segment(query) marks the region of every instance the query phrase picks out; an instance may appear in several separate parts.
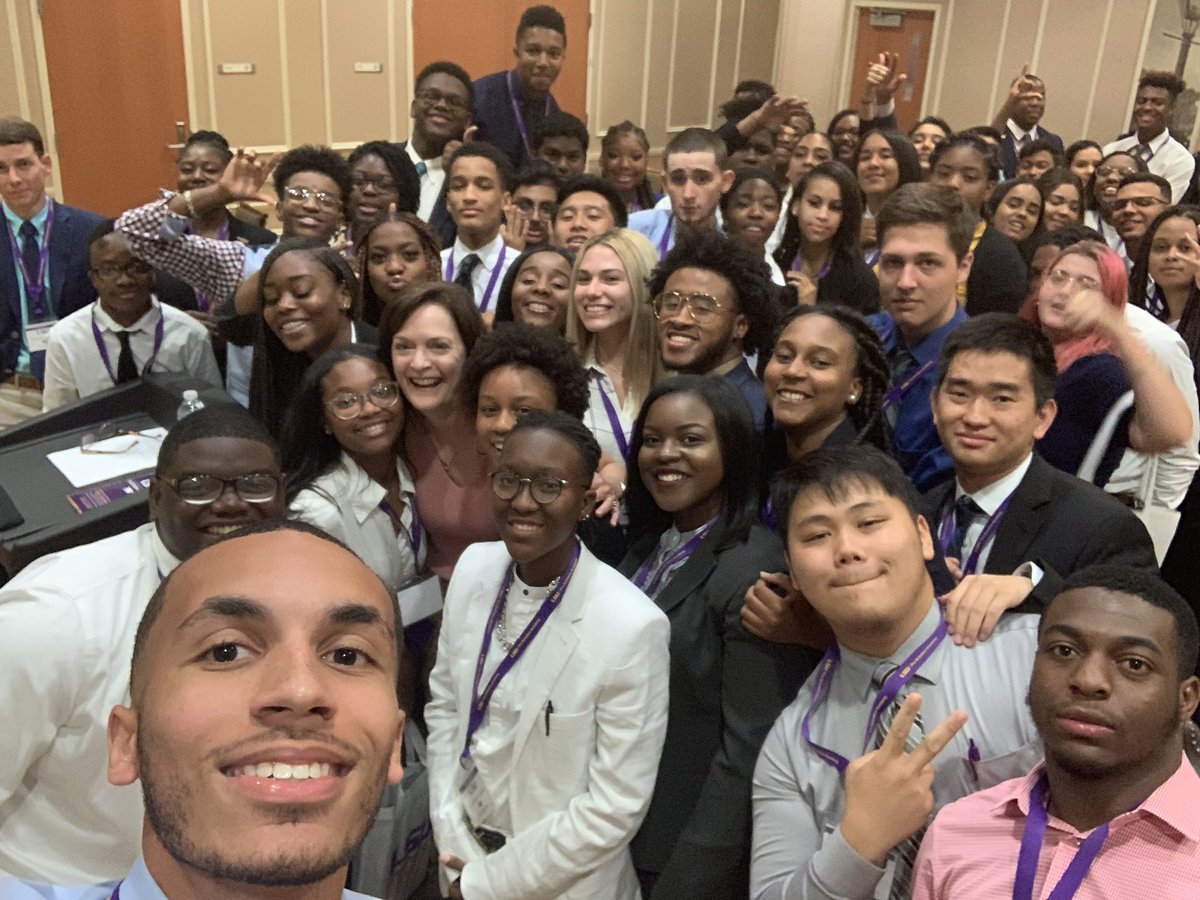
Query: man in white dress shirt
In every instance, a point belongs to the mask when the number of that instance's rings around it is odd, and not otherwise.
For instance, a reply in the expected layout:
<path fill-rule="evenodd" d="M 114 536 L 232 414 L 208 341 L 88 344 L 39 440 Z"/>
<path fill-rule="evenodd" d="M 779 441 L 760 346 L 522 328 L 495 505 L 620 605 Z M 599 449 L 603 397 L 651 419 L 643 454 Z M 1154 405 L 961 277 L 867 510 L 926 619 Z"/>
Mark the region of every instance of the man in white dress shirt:
<path fill-rule="evenodd" d="M 1173 138 L 1168 128 L 1176 99 L 1186 86 L 1174 73 L 1159 71 L 1147 71 L 1141 76 L 1135 98 L 1133 114 L 1136 130 L 1132 135 L 1109 143 L 1102 149 L 1105 155 L 1118 150 L 1128 152 L 1145 162 L 1150 172 L 1165 177 L 1172 186 L 1172 203 L 1180 203 L 1190 183 L 1195 166 L 1195 160 L 1184 145 Z"/>
<path fill-rule="evenodd" d="M 180 310 L 159 303 L 152 293 L 154 278 L 152 266 L 132 255 L 125 237 L 114 231 L 114 220 L 107 220 L 94 231 L 89 244 L 89 276 L 99 299 L 59 321 L 49 332 L 43 392 L 43 412 L 137 378 L 144 374 L 162 372 L 192 375 L 220 388 L 223 384 L 205 325 Z"/>
<path fill-rule="evenodd" d="M 266 430 L 241 407 L 219 403 L 182 419 L 164 438 L 150 492 L 150 522 L 130 532 L 43 557 L 17 574 L 0 592 L 0 707 L 5 713 L 4 751 L 0 756 L 0 875 L 63 884 L 96 882 L 122 876 L 137 856 L 143 803 L 137 791 L 116 789 L 106 779 L 106 723 L 112 706 L 129 702 L 128 674 L 135 631 L 146 605 L 161 582 L 180 562 L 237 528 L 284 514 L 278 451 Z"/>

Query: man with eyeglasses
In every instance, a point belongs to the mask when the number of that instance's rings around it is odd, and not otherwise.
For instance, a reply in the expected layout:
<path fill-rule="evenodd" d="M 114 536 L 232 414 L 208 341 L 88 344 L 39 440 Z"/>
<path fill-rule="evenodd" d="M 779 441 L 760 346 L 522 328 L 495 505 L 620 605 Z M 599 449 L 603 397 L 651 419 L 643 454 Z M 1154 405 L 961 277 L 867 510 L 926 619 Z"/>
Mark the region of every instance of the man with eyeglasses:
<path fill-rule="evenodd" d="M 149 264 L 132 256 L 124 237 L 114 232 L 114 220 L 106 220 L 93 232 L 89 247 L 90 277 L 99 299 L 56 323 L 48 335 L 43 393 L 43 412 L 135 379 L 150 372 L 189 374 L 220 388 L 223 384 L 205 325 L 186 313 L 161 303 L 153 296 L 154 272 Z"/>
<path fill-rule="evenodd" d="M 113 705 L 129 703 L 128 675 L 135 631 L 146 605 L 164 577 L 183 561 L 237 528 L 283 516 L 284 504 L 278 449 L 264 427 L 236 404 L 216 404 L 193 413 L 174 425 L 163 440 L 150 490 L 150 522 L 134 530 L 39 559 L 16 575 L 0 592 L 0 707 L 5 713 L 5 752 L 0 755 L 0 882 L 5 876 L 61 884 L 93 883 L 123 876 L 138 854 L 142 823 L 141 794 L 112 787 L 106 778 L 106 722 Z"/>
<path fill-rule="evenodd" d="M 764 430 L 767 404 L 764 388 L 750 367 L 745 354 L 754 354 L 768 347 L 780 314 L 762 258 L 716 231 L 704 231 L 681 240 L 654 271 L 649 285 L 658 326 L 660 352 L 666 369 L 691 374 L 725 376 L 743 393 L 759 431 Z"/>
<path fill-rule="evenodd" d="M 505 212 L 504 238 L 506 243 L 516 249 L 520 249 L 550 242 L 552 225 L 557 207 L 557 196 L 561 181 L 550 163 L 539 159 L 522 168 L 516 175 L 512 195 L 512 203 Z"/>
<path fill-rule="evenodd" d="M 1171 202 L 1179 203 L 1188 189 L 1196 164 L 1187 147 L 1172 137 L 1169 127 L 1177 98 L 1186 85 L 1178 76 L 1166 71 L 1145 71 L 1140 78 L 1134 102 L 1133 117 L 1136 130 L 1133 134 L 1109 143 L 1102 151 L 1105 156 L 1115 151 L 1124 151 L 1143 161 L 1151 173 L 1161 175 L 1170 183 L 1172 190 Z"/>
<path fill-rule="evenodd" d="M 1155 174 L 1135 172 L 1122 177 L 1112 209 L 1113 224 L 1124 243 L 1124 256 L 1128 266 L 1137 257 L 1140 241 L 1147 231 L 1150 224 L 1171 201 L 1171 185 L 1164 177 Z"/>

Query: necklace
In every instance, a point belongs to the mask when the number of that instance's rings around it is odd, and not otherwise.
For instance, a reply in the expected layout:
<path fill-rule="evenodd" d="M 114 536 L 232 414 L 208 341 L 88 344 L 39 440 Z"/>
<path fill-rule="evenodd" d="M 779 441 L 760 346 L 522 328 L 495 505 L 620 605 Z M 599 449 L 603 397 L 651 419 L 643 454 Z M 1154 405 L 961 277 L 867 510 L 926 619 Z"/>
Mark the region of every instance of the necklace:
<path fill-rule="evenodd" d="M 507 617 L 507 596 L 501 604 L 500 614 L 497 618 L 494 630 L 498 642 L 505 653 L 510 653 L 515 643 L 515 639 L 509 637 Z M 547 595 L 553 592 L 557 586 L 561 575 L 551 581 L 546 587 Z M 528 597 L 529 591 L 526 587 L 523 592 Z"/>

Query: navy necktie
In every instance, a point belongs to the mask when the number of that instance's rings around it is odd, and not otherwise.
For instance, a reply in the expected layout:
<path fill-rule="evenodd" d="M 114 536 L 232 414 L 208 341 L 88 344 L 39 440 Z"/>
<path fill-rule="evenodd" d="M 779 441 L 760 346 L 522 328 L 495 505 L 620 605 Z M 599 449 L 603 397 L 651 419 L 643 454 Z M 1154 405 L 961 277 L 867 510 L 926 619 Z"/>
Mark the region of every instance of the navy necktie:
<path fill-rule="evenodd" d="M 455 283 L 465 288 L 473 294 L 472 274 L 481 263 L 481 259 L 479 255 L 474 253 L 470 253 L 460 262 L 459 267 L 454 279 Z"/>
<path fill-rule="evenodd" d="M 23 267 L 27 277 L 26 292 L 30 305 L 28 312 L 30 321 L 39 321 L 46 318 L 47 312 L 44 301 L 44 282 L 40 284 L 33 280 L 38 277 L 41 250 L 39 245 L 37 228 L 30 220 L 24 220 L 19 228 L 19 235 L 21 239 L 21 255 Z"/>
<path fill-rule="evenodd" d="M 132 354 L 130 343 L 131 332 L 124 330 L 116 331 L 116 336 L 121 344 L 117 364 L 117 383 L 121 384 L 135 380 L 139 377 Z"/>
<path fill-rule="evenodd" d="M 415 165 L 416 172 L 421 179 L 427 174 L 428 168 L 424 161 L 418 161 Z"/>
<path fill-rule="evenodd" d="M 956 500 L 953 513 L 954 517 L 954 529 L 950 545 L 945 555 L 961 560 L 963 545 L 967 531 L 976 518 L 985 514 L 982 508 L 968 495 L 964 495 Z"/>

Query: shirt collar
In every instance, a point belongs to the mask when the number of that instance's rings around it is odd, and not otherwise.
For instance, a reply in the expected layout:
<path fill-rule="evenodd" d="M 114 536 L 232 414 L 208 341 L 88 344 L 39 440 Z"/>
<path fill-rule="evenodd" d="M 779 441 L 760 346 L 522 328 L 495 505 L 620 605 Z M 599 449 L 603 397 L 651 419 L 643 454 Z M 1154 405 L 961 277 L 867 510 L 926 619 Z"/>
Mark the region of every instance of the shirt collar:
<path fill-rule="evenodd" d="M 885 658 L 897 666 L 905 660 L 927 639 L 933 634 L 942 618 L 942 608 L 934 597 L 929 609 L 919 625 L 897 650 Z M 838 645 L 842 663 L 848 670 L 863 678 L 864 693 L 870 690 L 872 677 L 884 658 L 871 657 Z M 940 678 L 941 661 L 945 646 L 944 641 L 918 670 L 914 678 L 930 684 L 937 684 Z"/>
<path fill-rule="evenodd" d="M 39 240 L 44 232 L 52 199 L 47 195 L 41 209 L 30 220 L 37 230 Z M 15 213 L 4 203 L 3 207 L 5 217 L 15 234 L 25 220 Z"/>
<path fill-rule="evenodd" d="M 146 866 L 143 856 L 139 854 L 132 867 L 121 883 L 121 897 L 126 900 L 167 900 L 166 896 L 156 882 Z"/>
<path fill-rule="evenodd" d="M 115 334 L 120 331 L 151 333 L 158 320 L 162 315 L 160 304 L 154 296 L 151 296 L 151 308 L 133 324 L 127 327 L 116 322 L 104 309 L 99 300 L 95 301 L 93 308 L 97 325 L 104 331 Z"/>
<path fill-rule="evenodd" d="M 907 349 L 919 364 L 923 364 L 938 355 L 945 340 L 952 331 L 969 318 L 960 305 L 956 309 L 953 315 L 949 321 L 925 337 L 914 347 L 910 348 L 906 346 L 902 332 L 891 316 L 887 314 L 893 334 L 894 347 Z"/>
<path fill-rule="evenodd" d="M 1011 134 L 1015 137 L 1018 142 L 1028 134 L 1030 140 L 1038 140 L 1038 127 L 1036 124 L 1027 131 L 1016 124 L 1012 118 L 1007 120 L 1007 127 Z"/>
<path fill-rule="evenodd" d="M 440 155 L 429 159 L 423 159 L 416 151 L 410 139 L 405 145 L 405 150 L 407 155 L 414 164 L 425 162 L 427 172 L 442 169 L 442 159 Z"/>
<path fill-rule="evenodd" d="M 368 475 L 364 469 L 346 452 L 342 451 L 339 463 L 347 473 L 347 488 L 345 492 L 356 519 L 360 524 L 373 512 L 386 497 L 386 489 Z M 397 455 L 396 466 L 401 494 L 406 496 L 407 502 L 411 503 L 415 490 L 414 482 L 402 459 Z"/>
<path fill-rule="evenodd" d="M 1001 478 L 970 495 L 977 505 L 989 516 L 993 515 L 1005 499 L 1014 492 L 1025 476 L 1031 463 L 1033 454 L 1031 450 L 1022 463 L 1017 466 L 1014 470 Z M 966 494 L 960 483 L 956 482 L 956 500 Z"/>
<path fill-rule="evenodd" d="M 1152 155 L 1155 154 L 1164 147 L 1167 142 L 1171 140 L 1171 136 L 1169 128 L 1164 128 L 1164 130 L 1156 137 L 1151 140 L 1147 144 L 1151 151 Z M 1132 137 L 1135 149 L 1141 143 L 1136 133 Z"/>
<path fill-rule="evenodd" d="M 502 239 L 498 233 L 493 240 L 477 250 L 470 249 L 462 242 L 460 238 L 456 238 L 452 255 L 456 268 L 461 265 L 462 260 L 469 254 L 474 253 L 479 256 L 482 268 L 490 273 L 496 263 L 500 253 L 504 246 Z"/>
<path fill-rule="evenodd" d="M 171 553 L 165 545 L 154 523 L 150 523 L 151 531 L 151 545 L 155 563 L 158 571 L 163 578 L 168 575 L 180 565 L 181 561 Z"/>

